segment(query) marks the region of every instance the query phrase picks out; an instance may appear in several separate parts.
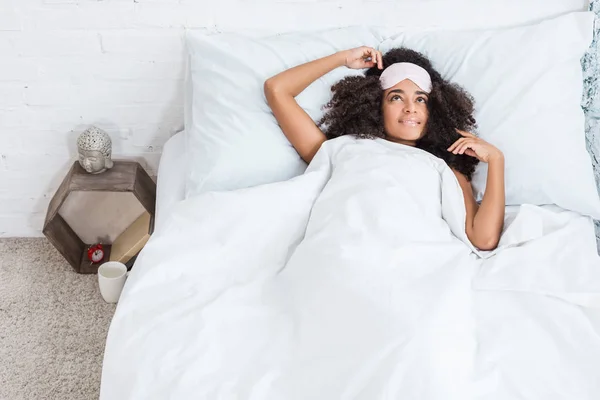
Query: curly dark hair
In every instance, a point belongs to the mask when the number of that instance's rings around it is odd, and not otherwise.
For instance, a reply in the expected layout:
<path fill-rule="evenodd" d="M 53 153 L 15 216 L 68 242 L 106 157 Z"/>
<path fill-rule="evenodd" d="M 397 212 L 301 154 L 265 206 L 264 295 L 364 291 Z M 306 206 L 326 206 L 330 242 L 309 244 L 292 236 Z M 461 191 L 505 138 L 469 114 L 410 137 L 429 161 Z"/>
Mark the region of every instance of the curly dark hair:
<path fill-rule="evenodd" d="M 383 55 L 383 68 L 399 62 L 409 62 L 420 66 L 429 72 L 432 83 L 432 88 L 427 105 L 429 116 L 423 137 L 417 141 L 416 146 L 442 159 L 452 168 L 462 173 L 470 180 L 478 161 L 475 157 L 464 155 L 455 155 L 447 151 L 448 147 L 462 136 L 455 129 L 473 132 L 476 127 L 476 121 L 473 116 L 474 108 L 474 101 L 471 95 L 461 87 L 444 79 L 432 66 L 431 62 L 419 52 L 406 48 L 395 48 Z M 382 111 L 383 91 L 378 78 L 383 71 L 375 66 L 367 70 L 364 76 L 353 76 L 345 78 L 332 86 L 333 97 L 325 106 L 325 113 L 318 124 L 329 140 L 344 135 L 352 135 L 363 138 L 386 138 Z"/>

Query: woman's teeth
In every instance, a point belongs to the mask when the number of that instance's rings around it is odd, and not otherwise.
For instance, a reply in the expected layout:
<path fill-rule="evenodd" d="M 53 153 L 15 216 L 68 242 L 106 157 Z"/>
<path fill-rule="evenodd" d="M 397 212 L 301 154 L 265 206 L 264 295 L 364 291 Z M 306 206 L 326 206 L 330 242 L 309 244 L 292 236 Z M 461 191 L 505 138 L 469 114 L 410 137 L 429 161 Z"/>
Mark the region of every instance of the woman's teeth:
<path fill-rule="evenodd" d="M 409 126 L 414 126 L 418 125 L 418 122 L 417 121 L 407 120 L 405 121 L 401 121 L 401 123 Z"/>

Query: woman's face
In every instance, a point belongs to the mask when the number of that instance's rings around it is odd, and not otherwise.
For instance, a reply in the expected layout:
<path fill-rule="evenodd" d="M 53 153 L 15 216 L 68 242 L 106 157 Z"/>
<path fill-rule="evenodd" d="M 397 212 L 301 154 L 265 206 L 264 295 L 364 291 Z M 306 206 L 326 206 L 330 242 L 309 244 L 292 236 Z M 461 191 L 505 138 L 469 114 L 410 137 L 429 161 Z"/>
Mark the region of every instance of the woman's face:
<path fill-rule="evenodd" d="M 394 86 L 384 91 L 382 110 L 384 122 L 384 129 L 388 140 L 412 146 L 416 146 L 416 141 L 423 136 L 429 114 L 427 106 L 428 99 L 428 94 L 413 82 L 409 79 L 405 79 Z"/>

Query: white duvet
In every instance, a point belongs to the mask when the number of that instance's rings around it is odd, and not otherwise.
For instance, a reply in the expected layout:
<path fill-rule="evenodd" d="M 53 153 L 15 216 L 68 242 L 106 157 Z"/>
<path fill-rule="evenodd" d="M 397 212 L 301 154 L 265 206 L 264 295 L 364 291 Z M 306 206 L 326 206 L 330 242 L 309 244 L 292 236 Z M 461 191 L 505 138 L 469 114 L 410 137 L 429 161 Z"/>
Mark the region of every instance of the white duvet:
<path fill-rule="evenodd" d="M 345 399 L 498 399 L 583 400 L 600 398 L 600 269 L 591 219 L 554 207 L 523 206 L 509 209 L 499 248 L 493 252 L 478 252 L 469 242 L 464 231 L 465 212 L 461 188 L 446 163 L 421 150 L 381 140 L 361 140 L 345 137 L 325 143 L 305 174 L 290 181 L 231 192 L 209 193 L 181 202 L 142 251 L 123 292 L 108 335 L 102 377 L 101 400 L 139 399 L 292 400 Z"/>

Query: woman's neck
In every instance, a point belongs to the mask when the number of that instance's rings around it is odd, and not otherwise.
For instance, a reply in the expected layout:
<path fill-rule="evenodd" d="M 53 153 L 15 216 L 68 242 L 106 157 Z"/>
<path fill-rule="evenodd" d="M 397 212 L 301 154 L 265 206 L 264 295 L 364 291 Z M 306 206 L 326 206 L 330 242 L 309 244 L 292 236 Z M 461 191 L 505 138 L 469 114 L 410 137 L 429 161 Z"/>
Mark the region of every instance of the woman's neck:
<path fill-rule="evenodd" d="M 388 135 L 386 135 L 385 139 L 392 142 L 401 144 L 413 147 L 416 147 L 416 141 L 411 140 L 407 140 L 395 138 Z"/>

